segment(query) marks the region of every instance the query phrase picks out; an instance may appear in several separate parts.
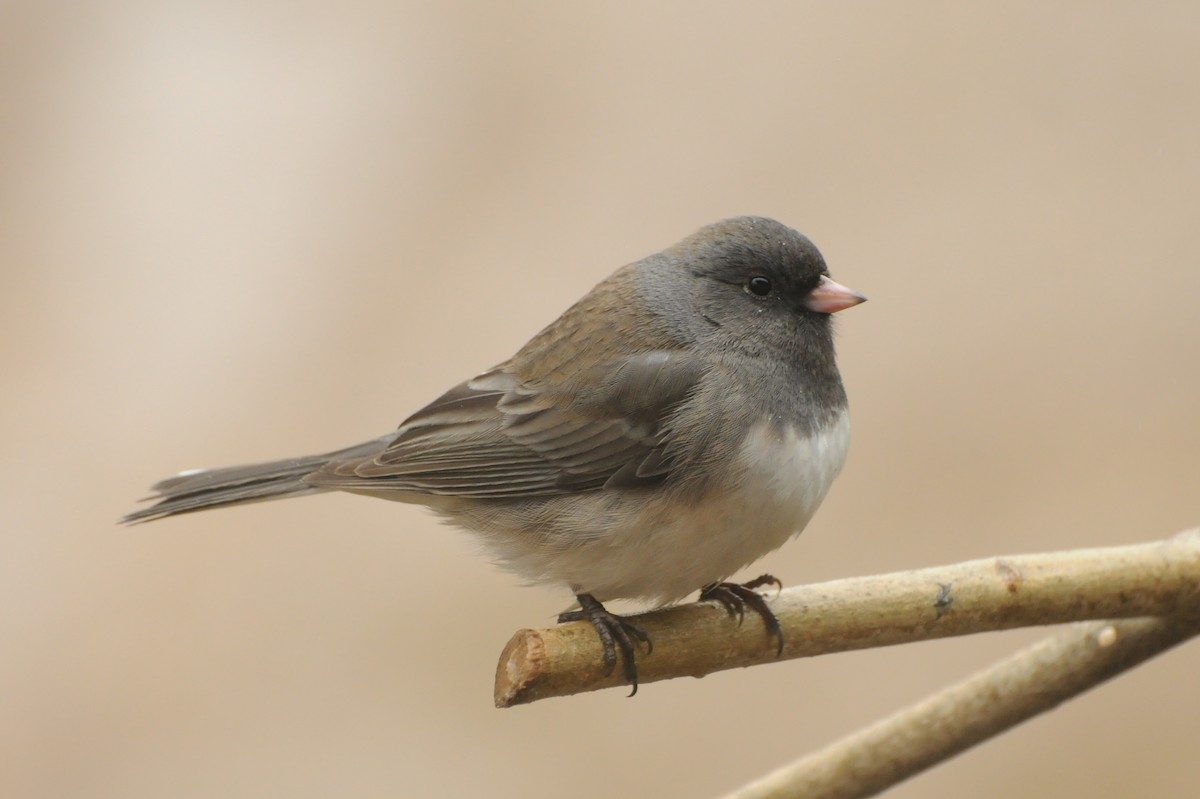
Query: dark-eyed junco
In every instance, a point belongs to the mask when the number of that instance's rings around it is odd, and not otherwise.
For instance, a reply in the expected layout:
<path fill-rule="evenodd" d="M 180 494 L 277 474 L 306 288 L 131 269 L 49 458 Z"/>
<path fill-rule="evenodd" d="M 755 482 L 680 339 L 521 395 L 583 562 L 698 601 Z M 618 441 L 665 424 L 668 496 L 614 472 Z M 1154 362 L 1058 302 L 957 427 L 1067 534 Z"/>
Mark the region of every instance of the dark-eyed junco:
<path fill-rule="evenodd" d="M 770 218 L 740 217 L 707 226 L 674 246 L 616 271 L 501 365 L 457 385 L 383 437 L 336 452 L 275 462 L 184 473 L 154 485 L 156 503 L 126 516 L 128 523 L 227 505 L 340 490 L 424 505 L 479 536 L 501 564 L 531 581 L 567 584 L 581 608 L 559 618 L 590 620 L 604 642 L 606 665 L 611 671 L 620 648 L 628 678 L 636 691 L 635 640 L 649 643 L 641 631 L 600 604 L 620 597 L 667 605 L 696 590 L 740 614 L 747 604 L 759 612 L 781 648 L 779 626 L 755 588 L 775 580 L 767 575 L 745 586 L 722 582 L 804 529 L 843 465 L 850 437 L 846 395 L 836 366 L 830 315 L 864 301 L 865 297 L 831 280 L 821 254 L 807 238 Z"/>

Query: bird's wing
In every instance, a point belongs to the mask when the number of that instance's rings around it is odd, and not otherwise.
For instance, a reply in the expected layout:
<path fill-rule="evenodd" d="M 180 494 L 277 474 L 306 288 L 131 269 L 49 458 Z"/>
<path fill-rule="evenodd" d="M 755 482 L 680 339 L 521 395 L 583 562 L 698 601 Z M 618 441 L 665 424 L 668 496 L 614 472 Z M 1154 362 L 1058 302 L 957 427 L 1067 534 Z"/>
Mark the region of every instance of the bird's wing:
<path fill-rule="evenodd" d="M 404 422 L 389 445 L 374 457 L 333 461 L 306 479 L 313 486 L 372 491 L 408 491 L 451 496 L 504 498 L 553 495 L 602 488 L 646 486 L 663 480 L 672 468 L 667 438 L 670 417 L 695 388 L 706 370 L 698 358 L 679 352 L 649 352 L 581 371 L 571 379 L 526 384 L 501 367 L 458 385 Z"/>

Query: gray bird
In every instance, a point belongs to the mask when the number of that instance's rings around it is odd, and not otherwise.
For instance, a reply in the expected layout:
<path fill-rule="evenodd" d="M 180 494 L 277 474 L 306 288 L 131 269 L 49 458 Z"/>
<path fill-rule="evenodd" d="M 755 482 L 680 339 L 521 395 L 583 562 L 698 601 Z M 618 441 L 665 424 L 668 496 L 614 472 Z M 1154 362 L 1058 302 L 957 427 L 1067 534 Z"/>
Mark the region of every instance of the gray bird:
<path fill-rule="evenodd" d="M 335 452 L 267 463 L 182 473 L 153 485 L 155 503 L 125 516 L 126 524 L 223 506 L 339 490 L 423 505 L 478 536 L 500 564 L 532 582 L 566 584 L 580 606 L 559 619 L 591 621 L 604 645 L 606 667 L 611 672 L 621 651 L 625 675 L 636 693 L 635 642 L 650 643 L 645 633 L 601 604 L 620 597 L 664 606 L 697 590 L 741 616 L 747 604 L 760 614 L 781 651 L 783 640 L 778 623 L 756 588 L 779 581 L 767 575 L 744 585 L 723 582 L 733 573 L 782 545 L 807 525 L 844 463 L 850 434 L 846 395 L 835 361 L 831 314 L 865 301 L 865 297 L 831 280 L 822 256 L 807 238 L 770 218 L 740 217 L 709 225 L 672 247 L 617 270 L 503 363 L 452 388 L 383 437 Z"/>

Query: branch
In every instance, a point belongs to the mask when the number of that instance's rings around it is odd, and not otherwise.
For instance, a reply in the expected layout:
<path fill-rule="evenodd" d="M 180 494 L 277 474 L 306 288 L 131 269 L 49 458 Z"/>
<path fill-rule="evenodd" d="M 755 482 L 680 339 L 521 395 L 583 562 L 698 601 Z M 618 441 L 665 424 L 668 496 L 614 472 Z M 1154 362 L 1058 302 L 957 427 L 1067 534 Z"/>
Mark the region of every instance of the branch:
<path fill-rule="evenodd" d="M 1162 541 L 1138 545 L 986 559 L 939 567 L 795 587 L 782 592 L 769 602 L 783 627 L 785 645 L 780 660 L 989 631 L 1087 620 L 1179 615 L 1200 611 L 1200 528 Z M 653 654 L 639 653 L 638 670 L 641 684 L 683 676 L 700 677 L 716 671 L 777 661 L 762 624 L 751 612 L 741 626 L 720 605 L 698 602 L 631 617 L 654 640 Z M 494 702 L 501 707 L 622 685 L 620 669 L 604 674 L 602 648 L 590 623 L 578 622 L 546 629 L 518 631 L 503 650 L 497 670 Z"/>
<path fill-rule="evenodd" d="M 729 794 L 722 799 L 854 799 L 871 796 L 1071 698 L 1199 633 L 1200 621 L 1193 619 L 1146 618 L 1081 624 L 1046 639 L 925 700 Z"/>

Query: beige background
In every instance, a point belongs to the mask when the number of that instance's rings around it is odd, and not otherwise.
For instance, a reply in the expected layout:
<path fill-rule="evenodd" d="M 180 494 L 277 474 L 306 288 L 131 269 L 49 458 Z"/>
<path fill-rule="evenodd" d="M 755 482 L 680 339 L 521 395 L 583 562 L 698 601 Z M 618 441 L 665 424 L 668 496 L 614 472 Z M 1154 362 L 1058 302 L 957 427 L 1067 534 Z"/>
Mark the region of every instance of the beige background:
<path fill-rule="evenodd" d="M 0 501 L 0 794 L 10 797 L 712 796 L 952 682 L 1038 636 L 1030 631 L 837 656 L 648 686 L 632 701 L 614 691 L 500 712 L 490 706 L 494 660 L 513 629 L 549 622 L 567 600 L 549 589 L 524 589 L 419 509 L 339 495 L 263 505 L 124 529 L 113 523 L 153 481 L 184 468 L 303 454 L 379 435 L 452 383 L 501 359 L 608 272 L 725 215 L 770 214 L 811 235 L 839 278 L 872 298 L 843 317 L 839 351 L 855 414 L 855 442 L 842 479 L 804 537 L 757 565 L 795 583 L 1001 554 L 1150 540 L 1199 523 L 1200 255 L 1200 5 L 1189 3 L 496 4 L 147 2 L 77 4 L 8 3 L 0 9 Z M 893 791 L 894 797 L 1194 796 L 1200 650 L 1192 644 Z"/>

